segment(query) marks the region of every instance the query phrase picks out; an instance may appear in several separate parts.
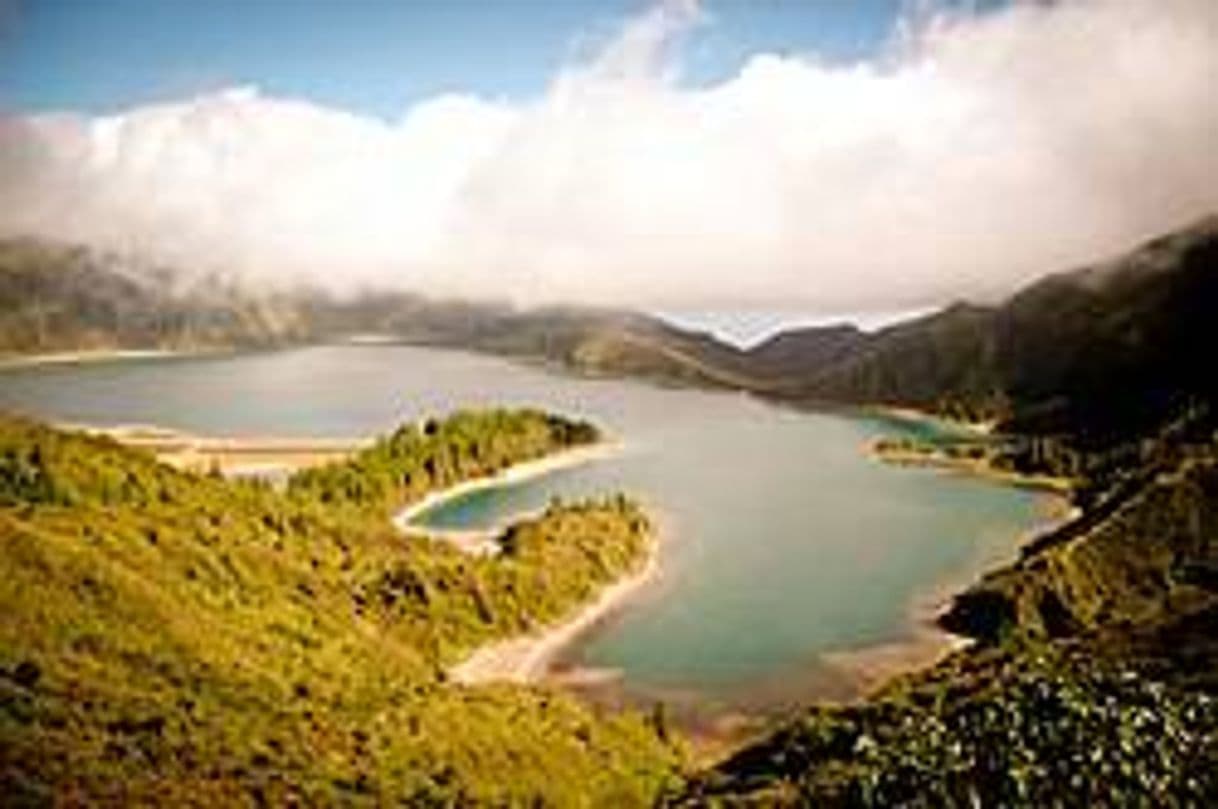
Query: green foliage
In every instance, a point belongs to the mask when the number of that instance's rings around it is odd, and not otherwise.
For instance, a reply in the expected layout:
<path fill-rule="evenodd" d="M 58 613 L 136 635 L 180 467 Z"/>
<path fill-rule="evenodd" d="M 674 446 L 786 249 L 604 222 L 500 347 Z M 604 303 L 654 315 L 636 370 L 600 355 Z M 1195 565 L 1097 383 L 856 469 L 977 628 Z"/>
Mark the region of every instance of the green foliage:
<path fill-rule="evenodd" d="M 18 420 L 0 420 L 0 792 L 16 801 L 181 804 L 294 801 L 314 804 L 451 803 L 646 804 L 673 779 L 680 755 L 640 716 L 599 717 L 563 695 L 519 687 L 465 688 L 446 682 L 444 668 L 476 645 L 560 618 L 597 589 L 642 562 L 651 538 L 646 516 L 625 498 L 560 505 L 509 528 L 496 557 L 471 557 L 442 542 L 403 537 L 384 517 L 384 511 L 423 490 L 362 487 L 377 496 L 323 501 L 333 482 L 435 458 L 441 481 L 476 474 L 591 438 L 587 428 L 530 411 L 460 414 L 419 433 L 406 428 L 341 470 L 336 467 L 280 493 L 265 485 L 178 472 L 108 440 L 63 433 Z"/>
<path fill-rule="evenodd" d="M 991 643 L 1003 632 L 1038 638 L 1068 637 L 1114 624 L 1138 625 L 1214 600 L 1218 565 L 1218 458 L 1188 459 L 1171 473 L 1147 475 L 1141 487 L 1100 513 L 1095 512 L 1047 537 L 1025 552 L 1025 561 L 993 572 L 958 596 L 941 622 L 953 630 Z"/>
<path fill-rule="evenodd" d="M 1218 792 L 1218 699 L 1144 678 L 1133 669 L 1101 664 L 1091 655 L 1069 655 L 1045 646 L 977 662 L 960 659 L 916 683 L 862 706 L 814 709 L 765 741 L 734 756 L 700 782 L 686 799 L 689 803 L 753 801 L 789 805 L 900 806 L 1056 806 L 1067 800 L 1090 806 L 1202 806 Z"/>
<path fill-rule="evenodd" d="M 593 443 L 600 437 L 596 428 L 587 422 L 573 421 L 532 409 L 460 411 L 441 422 L 429 421 L 420 426 L 406 425 L 349 461 L 301 471 L 289 480 L 289 491 L 330 504 L 350 504 L 387 513 L 421 497 L 427 493 L 472 478 L 492 475 L 515 463 L 537 459 L 553 452 Z"/>

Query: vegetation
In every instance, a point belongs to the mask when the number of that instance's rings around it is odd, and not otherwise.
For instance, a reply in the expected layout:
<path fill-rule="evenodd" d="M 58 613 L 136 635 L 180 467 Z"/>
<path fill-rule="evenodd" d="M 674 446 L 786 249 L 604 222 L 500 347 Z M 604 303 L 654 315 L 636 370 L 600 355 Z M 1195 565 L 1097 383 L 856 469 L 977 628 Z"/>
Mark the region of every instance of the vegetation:
<path fill-rule="evenodd" d="M 814 707 L 683 785 L 676 776 L 682 760 L 662 725 L 628 715 L 601 717 L 555 693 L 510 687 L 463 689 L 445 681 L 445 667 L 477 644 L 552 620 L 640 561 L 649 530 L 644 514 L 623 498 L 559 505 L 504 532 L 495 557 L 470 557 L 441 542 L 406 540 L 390 528 L 386 515 L 437 487 L 596 439 L 591 427 L 526 411 L 459 414 L 448 421 L 404 428 L 347 463 L 299 474 L 285 491 L 175 472 L 114 444 L 15 421 L 0 422 L 0 791 L 9 802 L 288 803 L 801 805 L 1208 805 L 1218 796 L 1218 384 L 1195 350 L 1216 342 L 1218 219 L 1211 217 L 1104 265 L 1048 277 L 997 306 L 960 305 L 871 334 L 843 326 L 788 332 L 745 352 L 631 313 L 558 309 L 532 312 L 387 295 L 341 303 L 308 296 L 253 304 L 204 289 L 170 295 L 176 279 L 125 273 L 92 255 L 24 243 L 0 249 L 0 348 L 23 351 L 99 346 L 265 344 L 368 331 L 395 333 L 406 341 L 550 360 L 581 371 L 619 372 L 748 389 L 784 400 L 913 406 L 966 421 L 997 420 L 1004 436 L 994 442 L 889 445 L 885 451 L 1071 479 L 1082 517 L 1026 546 L 1020 558 L 958 595 L 940 623 L 975 643 L 928 670 L 906 676 L 860 705 Z"/>
<path fill-rule="evenodd" d="M 420 425 L 406 424 L 348 462 L 304 470 L 289 479 L 289 492 L 328 504 L 346 504 L 385 515 L 434 491 L 471 478 L 492 475 L 515 463 L 534 460 L 554 452 L 592 444 L 600 438 L 598 430 L 588 422 L 573 421 L 534 410 L 488 410 L 480 411 L 459 411 L 443 421 L 429 420 Z"/>
<path fill-rule="evenodd" d="M 960 656 L 859 706 L 814 708 L 767 739 L 740 752 L 697 781 L 679 803 L 731 805 L 940 806 L 1064 806 L 1068 802 L 1091 806 L 1202 806 L 1218 794 L 1218 700 L 1206 693 L 1146 677 L 1134 663 L 1114 664 L 1088 650 L 1034 644 Z"/>
<path fill-rule="evenodd" d="M 389 503 L 378 483 L 349 489 L 363 469 L 374 480 L 383 462 L 400 471 L 439 458 L 441 475 L 477 473 L 588 437 L 588 427 L 527 411 L 460 414 L 416 433 L 404 429 L 349 464 L 294 481 L 290 490 L 175 471 L 106 439 L 63 433 L 21 420 L 0 419 L 0 793 L 13 805 L 71 802 L 173 805 L 280 803 L 642 805 L 672 783 L 681 756 L 646 720 L 630 715 L 601 717 L 558 693 L 521 687 L 465 688 L 446 682 L 445 668 L 477 644 L 559 618 L 600 587 L 642 562 L 650 538 L 646 516 L 624 498 L 558 505 L 505 531 L 496 557 L 470 557 L 443 543 L 400 536 L 383 516 Z M 463 465 L 474 456 L 489 466 Z"/>
<path fill-rule="evenodd" d="M 254 295 L 216 278 L 187 279 L 168 269 L 76 247 L 25 239 L 0 240 L 0 353 L 28 353 L 86 350 L 129 349 L 182 349 L 273 346 L 309 339 L 309 326 L 305 311 L 294 301 L 281 297 Z"/>
<path fill-rule="evenodd" d="M 1108 472 L 1091 476 L 1083 516 L 1027 546 L 1016 563 L 995 571 L 957 597 L 940 620 L 950 630 L 977 642 L 932 668 L 901 678 L 865 704 L 814 708 L 697 778 L 678 803 L 883 806 L 1016 805 L 1191 806 L 1210 805 L 1218 794 L 1218 443 L 1207 409 L 1193 408 L 1163 427 L 1154 441 L 1136 440 L 1136 455 L 1118 447 L 1081 460 L 1081 468 Z"/>
<path fill-rule="evenodd" d="M 1117 260 L 1041 279 L 995 307 L 961 303 L 869 334 L 842 326 L 788 332 L 749 352 L 770 393 L 784 399 L 912 406 L 966 421 L 999 421 L 1006 432 L 1054 438 L 1069 449 L 1091 453 L 1139 435 L 1152 436 L 1161 424 L 1196 402 L 1216 403 L 1215 377 L 1196 358 L 1197 346 L 1213 345 L 1218 335 L 1213 307 L 1218 295 L 1218 216 L 1212 216 L 1145 244 Z"/>
<path fill-rule="evenodd" d="M 1070 492 L 1083 482 L 1076 477 L 1078 469 L 1070 463 L 1047 462 L 1037 453 L 1042 441 L 1009 436 L 968 438 L 945 435 L 937 435 L 929 438 L 907 436 L 879 438 L 872 443 L 871 451 L 877 459 L 891 464 L 929 466 L 964 472 L 1031 488 L 1042 488 L 1064 493 Z"/>

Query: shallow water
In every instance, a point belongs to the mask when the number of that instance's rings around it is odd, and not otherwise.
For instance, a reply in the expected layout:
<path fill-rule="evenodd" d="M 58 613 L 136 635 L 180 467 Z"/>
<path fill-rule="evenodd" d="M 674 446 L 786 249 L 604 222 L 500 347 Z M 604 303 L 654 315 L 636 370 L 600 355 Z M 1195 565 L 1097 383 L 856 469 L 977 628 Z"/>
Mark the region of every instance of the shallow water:
<path fill-rule="evenodd" d="M 1016 538 L 1041 522 L 1041 495 L 979 480 L 879 465 L 860 451 L 873 436 L 927 429 L 851 415 L 797 412 L 738 394 L 660 387 L 635 381 L 579 379 L 497 359 L 458 352 L 395 346 L 331 346 L 268 353 L 21 368 L 0 372 L 0 407 L 49 418 L 100 424 L 149 423 L 217 435 L 363 436 L 388 430 L 403 420 L 483 404 L 528 404 L 593 419 L 624 444 L 622 454 L 509 487 L 478 491 L 425 514 L 428 524 L 451 527 L 487 526 L 560 497 L 622 490 L 642 498 L 660 517 L 664 532 L 661 579 L 643 597 L 572 650 L 569 663 L 621 670 L 626 689 L 721 696 L 759 688 L 795 667 L 812 675 L 823 654 L 898 640 L 908 632 L 910 603 L 918 594 L 1011 552 Z"/>

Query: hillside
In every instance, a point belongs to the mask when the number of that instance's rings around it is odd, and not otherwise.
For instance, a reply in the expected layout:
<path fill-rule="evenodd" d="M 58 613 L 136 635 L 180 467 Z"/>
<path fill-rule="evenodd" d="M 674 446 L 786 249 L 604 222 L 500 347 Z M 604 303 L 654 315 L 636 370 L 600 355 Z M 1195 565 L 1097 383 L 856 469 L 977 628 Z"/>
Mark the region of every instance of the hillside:
<path fill-rule="evenodd" d="M 1218 339 L 1218 217 L 1211 216 L 1107 262 L 1043 278 L 996 306 L 957 303 L 935 313 L 868 333 L 847 325 L 785 331 L 746 351 L 638 312 L 580 307 L 521 309 L 503 304 L 430 300 L 411 294 L 382 292 L 341 299 L 313 289 L 268 295 L 230 288 L 213 279 L 182 286 L 178 271 L 137 266 L 80 248 L 21 241 L 0 244 L 0 349 L 18 353 L 87 348 L 241 347 L 333 341 L 367 333 L 406 343 L 473 350 L 546 363 L 582 373 L 638 376 L 665 382 L 744 389 L 785 401 L 806 404 L 886 404 L 914 407 L 969 420 L 998 420 L 1009 431 L 1104 445 L 1137 431 L 1151 431 L 1194 401 L 1215 402 L 1217 384 L 1194 353 Z"/>
<path fill-rule="evenodd" d="M 546 363 L 587 374 L 626 374 L 688 384 L 746 387 L 738 352 L 707 335 L 682 331 L 654 317 L 628 311 L 574 307 L 523 309 L 495 303 L 436 300 L 407 293 L 382 291 L 346 297 L 306 288 L 275 292 L 235 286 L 214 278 L 191 277 L 184 269 L 148 265 L 134 258 L 79 247 L 18 238 L 0 242 L 0 356 L 91 350 L 144 349 L 173 350 L 255 348 L 340 341 L 362 334 L 409 344 L 473 350 Z"/>
<path fill-rule="evenodd" d="M 180 289 L 174 272 L 81 248 L 27 240 L 0 241 L 0 354 L 115 349 L 183 349 L 272 345 L 302 340 L 310 331 L 300 311 L 286 299 L 250 296 L 215 279 Z"/>
<path fill-rule="evenodd" d="M 312 805 L 456 804 L 647 805 L 674 777 L 680 755 L 651 723 L 635 716 L 598 716 L 556 692 L 513 687 L 465 688 L 448 683 L 444 670 L 478 645 L 558 619 L 643 561 L 650 538 L 649 520 L 622 497 L 558 505 L 506 529 L 496 556 L 469 556 L 444 543 L 403 537 L 386 520 L 387 512 L 439 486 L 596 438 L 593 427 L 530 411 L 489 411 L 404 427 L 346 463 L 308 472 L 282 493 L 263 485 L 178 472 L 106 439 L 56 431 L 25 421 L 0 420 L 0 790 L 6 805 L 72 804 L 155 805 L 307 804 Z"/>
<path fill-rule="evenodd" d="M 1065 434 L 1099 443 L 1122 438 L 1130 431 L 1152 430 L 1191 401 L 1215 402 L 1216 381 L 1196 353 L 1218 339 L 1218 217 L 1209 217 L 1104 264 L 1043 278 L 996 307 L 961 304 L 869 334 L 836 327 L 783 334 L 749 353 L 780 397 L 796 400 L 905 405 L 972 419 L 997 418 L 1011 431 L 1039 434 Z"/>
<path fill-rule="evenodd" d="M 995 571 L 957 597 L 940 623 L 975 641 L 930 669 L 901 677 L 861 705 L 814 707 L 730 756 L 694 781 L 679 805 L 1052 806 L 1068 801 L 1101 806 L 1204 806 L 1218 796 L 1218 464 L 1218 435 L 1197 421 L 1156 438 L 1143 465 L 1131 464 L 1128 475 L 1097 508 L 1027 547 L 1018 562 Z"/>

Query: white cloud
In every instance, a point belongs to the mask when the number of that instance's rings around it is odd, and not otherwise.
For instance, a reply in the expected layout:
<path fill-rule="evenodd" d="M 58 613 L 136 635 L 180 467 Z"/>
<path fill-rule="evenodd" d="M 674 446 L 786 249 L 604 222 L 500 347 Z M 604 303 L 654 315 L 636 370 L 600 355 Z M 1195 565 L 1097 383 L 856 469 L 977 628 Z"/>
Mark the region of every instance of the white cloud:
<path fill-rule="evenodd" d="M 420 102 L 393 124 L 243 88 L 101 118 L 65 115 L 10 118 L 0 123 L 0 232 L 38 234 L 145 252 L 184 265 L 265 281 L 322 280 L 335 285 L 386 284 L 446 295 L 513 297 L 524 302 L 567 300 L 640 306 L 827 310 L 903 309 L 961 296 L 994 296 L 1046 271 L 1086 261 L 1218 207 L 1218 4 L 1210 0 L 1070 0 L 1021 4 L 989 15 L 932 15 L 875 62 L 841 66 L 798 57 L 757 54 L 724 83 L 692 89 L 679 83 L 675 42 L 700 16 L 696 3 L 668 3 L 632 21 L 591 60 L 563 71 L 539 100 L 511 105 L 457 94 Z"/>

